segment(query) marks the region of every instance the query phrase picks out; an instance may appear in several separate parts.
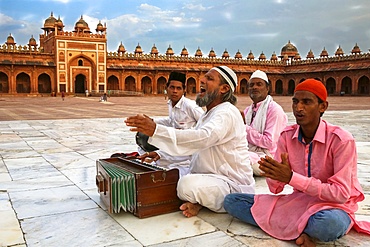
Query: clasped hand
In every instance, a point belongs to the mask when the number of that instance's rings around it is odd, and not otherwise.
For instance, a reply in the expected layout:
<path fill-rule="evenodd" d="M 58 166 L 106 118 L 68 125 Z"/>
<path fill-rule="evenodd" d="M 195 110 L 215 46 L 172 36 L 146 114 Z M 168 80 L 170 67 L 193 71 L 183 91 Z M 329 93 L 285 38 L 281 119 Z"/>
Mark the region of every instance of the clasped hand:
<path fill-rule="evenodd" d="M 151 118 L 144 114 L 137 114 L 139 115 L 129 117 L 123 122 L 125 122 L 127 126 L 131 127 L 130 130 L 130 131 L 135 132 L 140 132 L 144 134 L 149 136 L 153 136 L 154 133 L 156 128 L 156 123 Z"/>
<path fill-rule="evenodd" d="M 264 172 L 260 174 L 262 176 L 288 184 L 290 181 L 293 173 L 290 166 L 288 159 L 288 154 L 286 153 L 282 153 L 281 156 L 282 161 L 281 163 L 268 156 L 264 157 L 266 158 L 261 158 L 258 162 L 260 166 L 258 167 Z"/>

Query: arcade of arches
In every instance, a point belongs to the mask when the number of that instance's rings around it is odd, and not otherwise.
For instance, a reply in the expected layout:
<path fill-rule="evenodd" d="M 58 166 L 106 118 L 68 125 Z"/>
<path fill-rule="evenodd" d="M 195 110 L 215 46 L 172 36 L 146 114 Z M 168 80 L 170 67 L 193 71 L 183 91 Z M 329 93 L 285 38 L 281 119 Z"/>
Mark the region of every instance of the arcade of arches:
<path fill-rule="evenodd" d="M 129 75 L 125 77 L 122 81 L 115 75 L 108 76 L 106 90 L 113 92 L 125 91 L 128 92 L 137 92 L 140 87 L 143 94 L 163 94 L 167 79 L 165 76 L 161 76 L 155 80 L 149 75 L 143 76 L 138 82 L 137 76 Z M 365 75 L 358 76 L 354 78 L 348 76 L 338 79 L 331 77 L 325 79 L 316 77 L 316 79 L 323 81 L 328 91 L 328 95 L 337 95 L 341 94 L 350 95 L 370 95 L 370 81 L 369 76 Z M 32 86 L 31 77 L 27 72 L 20 72 L 15 76 L 16 86 L 15 90 L 17 94 L 28 94 L 32 93 L 49 94 L 56 91 L 52 85 L 52 80 L 50 75 L 46 73 L 40 73 L 37 77 L 37 84 Z M 283 79 L 278 79 L 278 76 L 270 76 L 271 90 L 271 94 L 276 95 L 292 95 L 295 87 L 297 84 L 307 78 L 293 79 L 288 80 L 285 88 L 284 86 Z M 78 74 L 75 78 L 73 86 L 73 93 L 84 93 L 87 88 L 86 80 L 86 76 L 82 74 Z M 189 94 L 193 94 L 197 93 L 198 84 L 197 81 L 200 76 L 188 76 L 186 92 Z M 5 94 L 9 94 L 9 76 L 0 70 L 0 93 Z M 247 85 L 248 77 L 244 78 L 239 78 L 239 84 L 237 90 L 238 94 L 248 94 Z M 60 91 L 66 91 L 66 88 L 62 87 Z"/>

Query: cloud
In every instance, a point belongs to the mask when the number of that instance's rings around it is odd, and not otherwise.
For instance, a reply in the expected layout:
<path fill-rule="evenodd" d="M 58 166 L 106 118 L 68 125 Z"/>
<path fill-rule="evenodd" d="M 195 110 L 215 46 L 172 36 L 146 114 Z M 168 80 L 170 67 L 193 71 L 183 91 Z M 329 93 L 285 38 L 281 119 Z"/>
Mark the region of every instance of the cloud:
<path fill-rule="evenodd" d="M 65 4 L 70 3 L 68 2 L 72 2 L 72 0 L 40 0 L 43 2 L 51 2 L 49 1 L 53 2 L 57 2 L 58 3 L 59 2 Z"/>
<path fill-rule="evenodd" d="M 15 20 L 11 17 L 8 16 L 1 13 L 0 14 L 0 32 L 1 34 L 0 39 L 5 39 L 4 40 L 5 43 L 7 37 L 8 37 L 11 33 L 17 44 L 18 45 L 23 45 L 27 44 L 32 35 L 36 38 L 34 34 L 39 34 L 40 32 L 40 28 L 38 23 L 31 22 L 20 20 Z"/>
<path fill-rule="evenodd" d="M 5 26 L 17 24 L 21 23 L 22 22 L 13 19 L 13 18 L 2 13 L 0 13 L 0 27 L 3 26 Z"/>
<path fill-rule="evenodd" d="M 187 4 L 183 4 L 185 5 L 181 8 L 185 9 L 194 10 L 203 11 L 213 8 L 211 7 L 205 7 L 201 4 L 194 4 L 191 3 Z"/>

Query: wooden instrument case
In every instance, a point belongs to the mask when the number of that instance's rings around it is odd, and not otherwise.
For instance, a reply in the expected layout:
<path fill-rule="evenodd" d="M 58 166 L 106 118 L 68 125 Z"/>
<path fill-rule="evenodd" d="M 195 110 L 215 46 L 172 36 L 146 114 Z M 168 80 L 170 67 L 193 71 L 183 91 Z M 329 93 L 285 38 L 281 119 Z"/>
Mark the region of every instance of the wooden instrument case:
<path fill-rule="evenodd" d="M 122 158 L 108 158 L 106 159 L 100 159 L 96 161 L 97 174 L 96 177 L 96 182 L 101 198 L 108 208 L 109 213 L 113 213 L 115 211 L 112 203 L 112 179 L 105 169 L 103 164 L 107 162 L 114 165 L 118 169 L 122 169 L 133 174 L 135 178 L 135 183 L 136 191 L 134 191 L 135 197 L 134 209 L 130 210 L 136 217 L 143 218 L 167 213 L 177 211 L 182 202 L 177 196 L 177 184 L 179 177 L 179 172 L 177 169 L 165 170 L 165 169 L 136 161 Z"/>

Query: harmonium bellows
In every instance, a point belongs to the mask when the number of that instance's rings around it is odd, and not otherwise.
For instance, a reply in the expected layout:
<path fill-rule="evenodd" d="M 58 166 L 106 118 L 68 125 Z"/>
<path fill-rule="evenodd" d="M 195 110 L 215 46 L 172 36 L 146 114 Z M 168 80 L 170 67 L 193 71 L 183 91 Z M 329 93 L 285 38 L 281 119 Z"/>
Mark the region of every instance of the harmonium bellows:
<path fill-rule="evenodd" d="M 119 213 L 120 211 L 131 212 L 137 217 L 142 218 L 173 212 L 178 210 L 182 202 L 178 199 L 176 190 L 179 177 L 179 173 L 178 169 L 167 170 L 163 168 L 134 160 L 122 158 L 109 158 L 105 159 L 100 159 L 96 161 L 97 174 L 96 177 L 96 184 L 101 197 L 108 209 L 109 213 Z"/>

